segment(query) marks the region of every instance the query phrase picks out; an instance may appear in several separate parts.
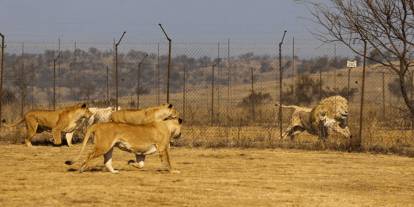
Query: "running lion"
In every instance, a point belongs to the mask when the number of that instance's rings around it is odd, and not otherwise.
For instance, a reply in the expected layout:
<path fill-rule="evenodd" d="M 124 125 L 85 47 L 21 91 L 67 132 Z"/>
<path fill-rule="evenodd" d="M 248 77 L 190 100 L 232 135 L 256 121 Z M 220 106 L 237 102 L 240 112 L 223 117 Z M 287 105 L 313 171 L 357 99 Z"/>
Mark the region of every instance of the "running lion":
<path fill-rule="evenodd" d="M 292 105 L 281 105 L 285 108 L 295 109 L 291 117 L 290 124 L 282 135 L 282 139 L 286 139 L 286 137 L 289 137 L 294 140 L 294 136 L 305 131 L 309 132 L 311 134 L 319 136 L 319 138 L 325 141 L 329 135 L 329 129 L 337 132 L 347 138 L 351 138 L 351 134 L 348 125 L 348 101 L 344 97 L 340 96 L 333 96 L 322 99 L 314 108 L 303 107 Z"/>

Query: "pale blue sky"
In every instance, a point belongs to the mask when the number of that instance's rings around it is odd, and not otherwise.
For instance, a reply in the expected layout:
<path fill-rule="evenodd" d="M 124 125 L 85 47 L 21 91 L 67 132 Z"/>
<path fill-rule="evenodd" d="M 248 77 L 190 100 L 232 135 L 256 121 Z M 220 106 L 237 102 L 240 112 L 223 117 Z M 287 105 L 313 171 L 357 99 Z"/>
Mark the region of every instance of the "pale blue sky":
<path fill-rule="evenodd" d="M 165 40 L 157 24 L 162 23 L 175 42 L 224 42 L 230 37 L 232 42 L 242 44 L 246 43 L 269 44 L 280 41 L 283 30 L 288 29 L 287 44 L 292 41 L 292 35 L 295 35 L 299 56 L 322 55 L 329 53 L 325 49 L 317 48 L 321 43 L 314 39 L 308 30 L 314 27 L 307 18 L 311 17 L 304 6 L 296 4 L 293 0 L 167 0 L 65 0 L 0 0 L 0 31 L 5 34 L 12 43 L 24 41 L 29 42 L 55 42 L 59 36 L 63 42 L 71 42 L 75 40 L 87 44 L 110 42 L 121 34 L 123 30 L 127 31 L 125 42 L 155 42 Z"/>

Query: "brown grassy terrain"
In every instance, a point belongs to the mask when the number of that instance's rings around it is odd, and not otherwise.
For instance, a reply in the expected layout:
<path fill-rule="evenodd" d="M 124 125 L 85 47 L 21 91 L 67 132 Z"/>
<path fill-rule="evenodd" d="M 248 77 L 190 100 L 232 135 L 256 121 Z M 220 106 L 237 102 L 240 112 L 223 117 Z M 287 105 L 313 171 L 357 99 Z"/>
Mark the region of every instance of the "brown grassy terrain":
<path fill-rule="evenodd" d="M 144 169 L 140 170 L 126 165 L 127 160 L 132 159 L 132 155 L 116 150 L 114 156 L 114 166 L 122 172 L 116 176 L 103 170 L 102 158 L 91 163 L 92 170 L 81 174 L 64 165 L 64 161 L 75 156 L 79 151 L 79 144 L 73 148 L 40 146 L 29 148 L 22 145 L 0 145 L 0 163 L 3 168 L 0 172 L 0 203 L 4 206 L 123 206 L 131 205 L 170 206 L 409 206 L 414 204 L 414 160 L 410 158 L 388 155 L 357 154 L 325 151 L 320 152 L 292 150 L 222 149 L 217 150 L 207 149 L 173 148 L 171 155 L 173 164 L 182 174 L 167 174 L 156 171 L 160 165 L 158 156 L 149 156 Z"/>

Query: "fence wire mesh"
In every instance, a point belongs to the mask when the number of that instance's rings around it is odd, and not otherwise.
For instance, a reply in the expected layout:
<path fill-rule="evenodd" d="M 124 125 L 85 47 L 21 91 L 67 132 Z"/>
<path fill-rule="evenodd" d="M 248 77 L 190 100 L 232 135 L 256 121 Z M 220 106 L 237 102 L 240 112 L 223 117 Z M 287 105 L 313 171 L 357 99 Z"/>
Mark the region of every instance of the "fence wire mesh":
<path fill-rule="evenodd" d="M 277 109 L 274 103 L 279 103 L 279 69 L 275 44 L 233 44 L 228 41 L 213 43 L 174 43 L 170 83 L 170 101 L 180 113 L 184 121 L 184 143 L 191 146 L 234 146 L 238 147 L 251 146 L 281 146 Z M 29 110 L 34 108 L 51 109 L 53 104 L 53 60 L 56 59 L 56 106 L 60 107 L 78 102 L 86 102 L 93 106 L 108 106 L 114 104 L 115 93 L 113 44 L 72 42 L 62 42 L 58 47 L 56 43 L 38 42 L 8 43 L 6 49 L 4 79 L 4 92 L 2 96 L 4 116 L 5 121 L 13 121 Z M 358 130 L 362 76 L 362 67 L 349 69 L 345 67 L 346 58 L 333 56 L 303 59 L 288 55 L 293 52 L 289 49 L 285 51 L 282 62 L 284 73 L 283 86 L 283 104 L 293 104 L 303 106 L 315 106 L 322 98 L 333 95 L 341 95 L 349 100 L 350 113 L 349 126 L 355 136 Z M 362 144 L 365 148 L 373 148 L 382 150 L 408 148 L 413 147 L 412 134 L 412 122 L 399 90 L 398 76 L 386 68 L 370 63 L 367 68 L 365 104 Z M 119 103 L 122 108 L 143 108 L 166 103 L 166 82 L 168 47 L 167 42 L 137 43 L 126 41 L 120 45 L 119 62 Z M 409 98 L 414 99 L 413 81 L 412 72 L 407 80 Z M 292 111 L 284 109 L 282 127 L 287 128 Z M 316 139 L 305 136 L 294 141 L 303 144 L 314 142 Z M 331 142 L 339 148 L 347 144 L 339 138 Z"/>

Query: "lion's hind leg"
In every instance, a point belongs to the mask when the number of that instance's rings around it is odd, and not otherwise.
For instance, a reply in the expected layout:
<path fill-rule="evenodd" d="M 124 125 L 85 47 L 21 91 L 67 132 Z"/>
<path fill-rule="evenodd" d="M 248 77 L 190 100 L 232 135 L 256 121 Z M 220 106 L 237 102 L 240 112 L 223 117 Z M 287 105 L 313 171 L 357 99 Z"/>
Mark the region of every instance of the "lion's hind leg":
<path fill-rule="evenodd" d="M 292 125 L 294 126 L 289 126 L 284 132 L 282 136 L 282 138 L 283 140 L 287 138 L 287 136 L 288 138 L 289 136 L 292 141 L 294 139 L 295 135 L 302 133 L 304 130 L 304 128 L 298 125 Z"/>
<path fill-rule="evenodd" d="M 28 118 L 26 121 L 26 125 L 27 133 L 25 140 L 25 144 L 29 147 L 32 147 L 31 140 L 35 135 L 37 131 L 38 125 L 37 121 L 33 119 Z"/>
<path fill-rule="evenodd" d="M 87 167 L 89 161 L 98 157 L 106 154 L 110 151 L 111 153 L 107 155 L 108 157 L 112 158 L 112 147 L 111 149 L 107 151 L 100 148 L 95 147 L 91 153 L 90 152 L 87 158 L 83 163 L 81 166 L 80 171 L 81 173 L 84 172 Z M 112 162 L 112 159 L 111 160 Z"/>
<path fill-rule="evenodd" d="M 299 134 L 305 131 L 305 129 L 301 126 L 295 126 L 293 130 L 293 131 L 290 136 L 293 137 L 294 137 Z"/>
<path fill-rule="evenodd" d="M 66 133 L 65 136 L 67 143 L 68 147 L 72 147 L 72 141 L 74 133 L 75 132 L 69 132 L 71 133 Z"/>
<path fill-rule="evenodd" d="M 119 171 L 118 170 L 114 170 L 113 166 L 112 165 L 112 160 L 113 146 L 109 151 L 104 154 L 104 162 L 105 166 L 110 172 L 116 174 L 114 173 L 119 173 Z"/>
<path fill-rule="evenodd" d="M 59 128 L 55 127 L 57 128 L 53 128 L 52 131 L 53 141 L 54 145 L 60 145 L 62 142 L 61 138 L 62 134 L 61 132 L 62 132 Z"/>
<path fill-rule="evenodd" d="M 144 167 L 144 163 L 146 156 L 142 154 L 135 154 L 136 158 L 135 162 L 134 160 L 130 160 L 129 159 L 128 164 L 132 166 L 140 169 Z"/>
<path fill-rule="evenodd" d="M 87 158 L 82 164 L 79 170 L 80 173 L 84 172 L 87 167 L 89 161 L 97 157 L 95 151 L 94 151 L 90 153 L 89 154 Z"/>
<path fill-rule="evenodd" d="M 293 129 L 292 125 L 291 127 L 290 125 L 283 133 L 281 136 L 282 141 L 283 140 L 287 138 L 291 133 L 291 132 Z"/>

